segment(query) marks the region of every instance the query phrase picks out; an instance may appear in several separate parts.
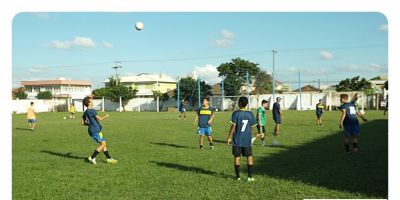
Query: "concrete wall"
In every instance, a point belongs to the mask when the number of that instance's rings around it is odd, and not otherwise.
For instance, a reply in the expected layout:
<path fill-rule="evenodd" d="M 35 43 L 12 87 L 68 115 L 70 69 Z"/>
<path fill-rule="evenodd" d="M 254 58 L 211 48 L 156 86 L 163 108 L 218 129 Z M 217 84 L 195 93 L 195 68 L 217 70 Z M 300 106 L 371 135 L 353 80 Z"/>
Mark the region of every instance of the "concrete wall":
<path fill-rule="evenodd" d="M 65 100 L 12 100 L 11 104 L 13 113 L 22 114 L 20 113 L 25 113 L 27 112 L 27 108 L 29 107 L 31 102 L 34 102 L 34 107 L 36 112 L 49 112 L 65 110 L 67 109 L 67 101 Z"/>

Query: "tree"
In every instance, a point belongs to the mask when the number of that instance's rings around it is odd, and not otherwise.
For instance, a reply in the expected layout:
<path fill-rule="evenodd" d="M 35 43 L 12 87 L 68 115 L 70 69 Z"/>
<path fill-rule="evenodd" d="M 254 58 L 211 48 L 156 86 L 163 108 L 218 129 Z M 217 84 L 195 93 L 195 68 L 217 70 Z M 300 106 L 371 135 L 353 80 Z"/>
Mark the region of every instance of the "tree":
<path fill-rule="evenodd" d="M 188 77 L 180 79 L 179 90 L 180 88 L 180 95 L 179 99 L 183 99 L 183 98 L 188 101 L 190 105 L 195 106 L 197 101 L 198 101 L 198 95 L 197 91 L 198 91 L 197 85 L 197 81 L 191 77 Z M 212 94 L 211 90 L 211 86 L 207 84 L 203 81 L 201 81 L 200 84 L 200 96 L 202 97 L 206 97 L 211 95 Z M 175 92 L 175 96 L 177 99 L 177 89 Z"/>
<path fill-rule="evenodd" d="M 23 87 L 19 87 L 21 88 L 18 88 L 16 93 L 15 94 L 15 98 L 22 99 L 27 99 L 27 95 L 28 96 Z"/>
<path fill-rule="evenodd" d="M 248 70 L 250 76 L 255 76 L 260 70 L 261 69 L 257 66 L 260 64 L 253 63 L 249 61 L 241 59 L 242 58 L 235 58 L 230 61 L 231 62 L 223 63 L 216 68 L 219 72 L 219 77 L 225 76 L 224 84 L 224 88 L 227 96 L 236 96 L 240 94 L 240 88 L 246 81 L 246 74 Z"/>
<path fill-rule="evenodd" d="M 119 102 L 120 96 L 122 99 L 122 103 L 123 107 L 128 103 L 130 99 L 132 99 L 136 96 L 137 90 L 132 88 L 131 86 L 125 86 L 120 84 L 116 85 L 116 81 L 117 80 L 110 76 L 109 81 L 106 85 L 106 87 L 97 89 L 92 92 L 92 93 L 95 97 L 96 98 L 100 98 L 104 97 L 109 100 L 113 102 Z"/>
<path fill-rule="evenodd" d="M 161 101 L 161 104 L 159 106 L 159 110 L 161 110 L 163 106 L 165 100 L 166 102 L 169 98 L 168 94 L 166 93 L 162 93 L 161 91 L 157 90 L 153 90 L 153 94 L 154 100 L 157 100 L 158 97 L 159 101 Z"/>
<path fill-rule="evenodd" d="M 37 99 L 52 99 L 52 93 L 49 91 L 42 91 L 44 92 L 39 92 L 37 95 Z"/>
<path fill-rule="evenodd" d="M 344 80 L 340 81 L 338 85 L 336 85 L 336 91 L 340 92 L 345 91 L 364 91 L 364 90 L 372 88 L 372 87 L 371 83 L 364 78 L 361 79 L 361 81 L 359 76 L 357 76 L 350 79 L 348 78 Z"/>
<path fill-rule="evenodd" d="M 255 90 L 251 93 L 256 94 L 264 94 L 272 91 L 272 76 L 265 71 L 261 70 L 255 75 L 255 84 L 254 82 Z"/>

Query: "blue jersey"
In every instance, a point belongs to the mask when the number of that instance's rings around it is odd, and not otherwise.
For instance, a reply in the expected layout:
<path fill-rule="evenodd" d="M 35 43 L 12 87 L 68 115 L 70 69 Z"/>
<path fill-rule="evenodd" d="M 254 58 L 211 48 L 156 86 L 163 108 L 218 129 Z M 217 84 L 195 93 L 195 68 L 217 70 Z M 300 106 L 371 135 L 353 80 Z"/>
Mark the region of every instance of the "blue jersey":
<path fill-rule="evenodd" d="M 257 125 L 256 119 L 255 118 L 252 112 L 243 110 L 238 110 L 233 113 L 231 119 L 231 123 L 236 125 L 236 127 L 233 134 L 233 146 L 238 147 L 251 147 L 252 132 L 251 127 Z"/>
<path fill-rule="evenodd" d="M 97 114 L 96 110 L 89 108 L 84 112 L 82 116 L 83 120 L 85 120 L 88 124 L 88 131 L 90 135 L 95 134 L 101 132 L 102 127 L 101 125 L 96 118 Z"/>
<path fill-rule="evenodd" d="M 273 117 L 277 117 L 280 116 L 280 104 L 277 102 L 276 101 L 273 105 L 273 112 L 272 110 Z"/>
<path fill-rule="evenodd" d="M 211 118 L 212 114 L 213 116 L 213 111 L 211 107 L 207 108 L 200 107 L 197 113 L 198 117 L 198 127 L 203 128 L 209 127 L 211 126 L 208 122 Z"/>
<path fill-rule="evenodd" d="M 346 115 L 344 120 L 343 123 L 344 125 L 357 124 L 358 124 L 358 120 L 356 108 L 354 104 L 350 102 L 347 102 L 338 107 L 340 110 L 344 110 L 346 111 Z"/>

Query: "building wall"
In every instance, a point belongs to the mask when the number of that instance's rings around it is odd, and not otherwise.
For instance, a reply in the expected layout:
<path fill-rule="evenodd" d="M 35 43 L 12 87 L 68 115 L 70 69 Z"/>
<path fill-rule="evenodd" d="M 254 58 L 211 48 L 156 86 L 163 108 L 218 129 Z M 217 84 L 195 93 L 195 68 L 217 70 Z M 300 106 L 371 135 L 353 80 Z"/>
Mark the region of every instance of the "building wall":
<path fill-rule="evenodd" d="M 35 99 L 38 93 L 38 92 L 49 91 L 54 95 L 65 95 L 65 94 L 69 95 L 74 99 L 78 99 L 83 98 L 86 96 L 90 95 L 92 91 L 90 86 L 76 86 L 58 85 L 55 85 L 51 86 L 25 86 L 27 94 L 28 94 L 28 99 Z"/>

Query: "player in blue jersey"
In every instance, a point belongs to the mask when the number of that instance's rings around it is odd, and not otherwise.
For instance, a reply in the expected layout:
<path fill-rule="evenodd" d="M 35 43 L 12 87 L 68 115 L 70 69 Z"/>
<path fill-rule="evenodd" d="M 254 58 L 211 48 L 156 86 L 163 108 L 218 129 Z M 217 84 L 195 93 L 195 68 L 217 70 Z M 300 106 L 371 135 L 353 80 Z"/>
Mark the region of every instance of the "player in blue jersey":
<path fill-rule="evenodd" d="M 198 124 L 197 134 L 199 135 L 199 145 L 201 150 L 203 150 L 203 143 L 204 135 L 206 135 L 208 139 L 210 145 L 210 149 L 213 149 L 213 140 L 211 135 L 212 131 L 211 125 L 214 118 L 215 117 L 213 111 L 211 107 L 209 107 L 209 99 L 207 98 L 203 98 L 203 106 L 198 109 L 197 114 L 195 118 L 194 125 Z"/>
<path fill-rule="evenodd" d="M 185 106 L 186 104 L 185 99 L 182 99 L 179 106 L 178 111 L 179 109 L 180 114 L 178 118 L 178 119 L 182 119 L 181 118 L 183 114 L 183 119 L 186 120 L 186 111 Z"/>
<path fill-rule="evenodd" d="M 87 107 L 87 108 L 82 117 L 81 124 L 84 125 L 88 126 L 88 132 L 90 136 L 93 140 L 99 144 L 99 145 L 94 152 L 88 159 L 92 164 L 97 164 L 96 161 L 96 157 L 102 150 L 107 158 L 107 163 L 109 163 L 113 164 L 118 162 L 118 161 L 110 157 L 108 150 L 107 152 L 106 142 L 102 132 L 101 133 L 102 127 L 99 121 L 101 121 L 109 117 L 109 115 L 102 116 L 102 117 L 97 114 L 96 110 L 93 109 L 93 105 L 92 98 L 90 97 L 85 97 L 83 101 L 83 105 Z"/>
<path fill-rule="evenodd" d="M 252 137 L 252 127 L 255 127 L 257 124 L 256 120 L 252 112 L 245 110 L 249 100 L 245 97 L 240 97 L 238 103 L 240 109 L 234 112 L 231 117 L 231 126 L 227 140 L 227 144 L 230 145 L 232 141 L 232 153 L 234 157 L 234 167 L 237 180 L 240 180 L 240 157 L 243 156 L 247 157 L 247 161 L 248 177 L 247 181 L 255 181 L 252 175 L 253 160 L 251 143 Z"/>
<path fill-rule="evenodd" d="M 348 102 L 348 95 L 346 94 L 341 94 L 340 96 L 340 100 L 342 104 L 339 108 L 342 112 L 342 115 L 340 119 L 339 128 L 344 128 L 344 144 L 346 152 L 349 153 L 350 151 L 349 146 L 350 138 L 352 138 L 353 143 L 353 147 L 352 152 L 354 153 L 358 152 L 358 137 L 360 133 L 359 120 L 358 122 L 357 112 L 354 103 L 350 102 Z"/>
<path fill-rule="evenodd" d="M 274 130 L 274 134 L 277 136 L 281 135 L 280 134 L 280 126 L 283 119 L 283 114 L 280 105 L 281 98 L 277 96 L 276 101 L 273 105 L 272 116 L 273 114 L 273 120 L 274 120 L 276 124 Z"/>

